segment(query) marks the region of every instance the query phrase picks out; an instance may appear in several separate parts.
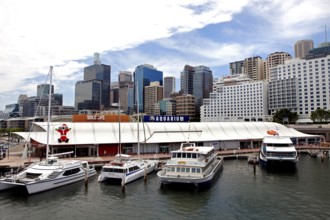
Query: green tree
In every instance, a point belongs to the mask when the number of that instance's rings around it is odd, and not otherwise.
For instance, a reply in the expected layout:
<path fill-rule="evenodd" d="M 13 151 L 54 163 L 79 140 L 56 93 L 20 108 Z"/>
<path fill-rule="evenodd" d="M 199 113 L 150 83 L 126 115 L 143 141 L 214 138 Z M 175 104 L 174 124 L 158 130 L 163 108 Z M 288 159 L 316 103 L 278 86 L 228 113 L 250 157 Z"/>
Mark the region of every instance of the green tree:
<path fill-rule="evenodd" d="M 281 125 L 284 121 L 284 119 L 288 119 L 288 123 L 295 123 L 298 118 L 298 117 L 297 113 L 292 113 L 290 110 L 286 109 L 282 109 L 278 111 L 273 115 L 273 122 L 281 123 Z"/>
<path fill-rule="evenodd" d="M 311 117 L 310 115 L 312 122 L 313 120 L 313 123 L 317 122 L 321 123 L 325 123 L 329 121 L 330 117 L 330 111 L 328 110 L 317 108 L 319 109 L 317 109 L 311 113 Z"/>

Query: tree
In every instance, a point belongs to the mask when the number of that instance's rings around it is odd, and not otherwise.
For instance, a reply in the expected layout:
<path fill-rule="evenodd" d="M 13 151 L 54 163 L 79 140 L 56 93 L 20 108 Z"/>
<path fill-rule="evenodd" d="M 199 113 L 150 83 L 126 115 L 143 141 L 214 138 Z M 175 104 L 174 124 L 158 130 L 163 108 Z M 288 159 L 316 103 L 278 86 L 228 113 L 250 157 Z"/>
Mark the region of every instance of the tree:
<path fill-rule="evenodd" d="M 295 123 L 298 118 L 298 117 L 297 113 L 292 113 L 290 110 L 286 109 L 282 109 L 278 111 L 273 115 L 273 122 L 281 123 L 281 124 L 283 123 L 285 118 L 289 119 L 288 120 L 288 123 Z"/>
<path fill-rule="evenodd" d="M 326 110 L 318 108 L 319 109 L 317 109 L 311 113 L 311 119 L 313 122 L 313 123 L 317 122 L 321 123 L 325 123 L 329 121 L 330 117 L 330 111 L 328 110 Z"/>

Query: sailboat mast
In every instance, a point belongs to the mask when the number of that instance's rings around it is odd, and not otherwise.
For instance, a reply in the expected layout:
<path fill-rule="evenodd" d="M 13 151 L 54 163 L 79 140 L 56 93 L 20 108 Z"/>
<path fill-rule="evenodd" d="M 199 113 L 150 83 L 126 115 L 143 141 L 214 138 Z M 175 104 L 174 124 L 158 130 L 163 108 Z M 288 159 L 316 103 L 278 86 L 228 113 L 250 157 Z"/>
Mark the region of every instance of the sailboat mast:
<path fill-rule="evenodd" d="M 119 149 L 118 149 L 120 157 L 121 157 L 121 125 L 120 110 L 120 98 L 118 101 L 118 114 L 119 128 Z"/>
<path fill-rule="evenodd" d="M 138 148 L 138 155 L 140 158 L 140 140 L 139 136 L 140 138 L 139 133 L 139 99 L 138 88 L 138 84 L 136 90 L 137 90 L 136 94 L 137 104 L 137 132 Z"/>
<path fill-rule="evenodd" d="M 47 137 L 46 154 L 46 159 L 48 159 L 49 149 L 49 141 L 50 125 L 51 108 L 51 96 L 52 78 L 53 67 L 51 66 L 50 65 L 49 77 L 50 83 L 49 87 L 48 102 L 48 108 L 47 125 Z"/>

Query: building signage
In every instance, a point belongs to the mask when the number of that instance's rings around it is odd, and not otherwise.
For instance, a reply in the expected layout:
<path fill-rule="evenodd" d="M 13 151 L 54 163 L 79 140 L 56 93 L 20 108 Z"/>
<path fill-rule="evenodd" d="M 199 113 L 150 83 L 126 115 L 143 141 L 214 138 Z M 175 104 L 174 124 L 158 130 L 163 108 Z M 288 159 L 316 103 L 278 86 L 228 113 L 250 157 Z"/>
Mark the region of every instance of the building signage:
<path fill-rule="evenodd" d="M 93 115 L 87 115 L 87 120 L 103 120 L 104 121 L 105 119 L 105 115 L 100 115 L 97 114 Z"/>
<path fill-rule="evenodd" d="M 162 116 L 159 115 L 155 116 L 144 116 L 143 121 L 146 122 L 188 122 L 189 120 L 189 116 Z"/>

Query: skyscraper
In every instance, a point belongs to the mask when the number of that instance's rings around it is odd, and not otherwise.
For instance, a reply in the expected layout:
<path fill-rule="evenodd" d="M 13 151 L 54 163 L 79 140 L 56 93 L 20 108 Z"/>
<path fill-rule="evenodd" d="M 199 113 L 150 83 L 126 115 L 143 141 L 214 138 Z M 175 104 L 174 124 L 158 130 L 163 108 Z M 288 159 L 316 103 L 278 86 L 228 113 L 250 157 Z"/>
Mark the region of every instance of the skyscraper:
<path fill-rule="evenodd" d="M 189 94 L 194 96 L 196 110 L 195 111 L 196 115 L 199 115 L 201 105 L 202 105 L 204 97 L 205 98 L 209 98 L 209 94 L 212 92 L 213 88 L 213 76 L 212 72 L 209 67 L 204 66 L 200 66 L 192 67 L 188 65 L 185 65 L 184 69 L 181 73 L 181 87 L 182 91 L 185 95 Z"/>
<path fill-rule="evenodd" d="M 161 87 L 162 85 L 163 87 L 163 72 L 158 70 L 153 66 L 148 64 L 143 64 L 145 65 L 141 65 L 137 66 L 134 72 L 134 104 L 136 107 L 138 103 L 139 105 L 139 112 L 143 112 L 145 111 L 144 106 L 145 106 L 144 97 L 144 93 L 145 87 L 150 85 L 151 82 L 159 82 Z"/>
<path fill-rule="evenodd" d="M 159 101 L 163 99 L 163 87 L 159 85 L 159 82 L 151 82 L 150 85 L 145 87 L 145 95 L 144 93 L 145 99 L 145 113 L 151 115 L 155 115 L 155 106 L 158 102 Z"/>
<path fill-rule="evenodd" d="M 185 64 L 183 71 L 181 72 L 180 81 L 181 90 L 184 95 L 191 94 L 192 96 L 193 92 L 193 82 L 194 68 L 192 66 L 186 65 Z"/>
<path fill-rule="evenodd" d="M 242 60 L 240 61 L 231 62 L 229 65 L 230 65 L 230 75 L 236 75 L 243 74 L 244 72 L 244 61 Z"/>
<path fill-rule="evenodd" d="M 284 64 L 285 61 L 290 59 L 292 58 L 290 54 L 286 52 L 276 52 L 269 54 L 266 60 L 264 67 L 264 75 L 263 79 L 269 81 L 269 77 L 270 71 L 269 73 L 270 68 L 272 68 L 278 65 L 283 64 Z"/>
<path fill-rule="evenodd" d="M 50 85 L 51 84 L 40 84 L 38 85 L 37 86 L 37 95 L 38 97 L 46 95 L 47 96 L 49 95 Z M 54 94 L 54 85 L 52 85 L 51 88 L 51 94 Z"/>
<path fill-rule="evenodd" d="M 313 40 L 298 40 L 294 45 L 295 58 L 303 58 L 307 55 L 309 54 L 309 50 L 313 49 L 314 47 Z"/>
<path fill-rule="evenodd" d="M 133 99 L 133 94 L 131 94 L 130 95 L 129 90 L 132 90 L 133 86 L 132 75 L 132 73 L 128 71 L 120 71 L 119 76 L 118 74 L 119 90 L 119 97 L 120 101 L 121 109 L 128 114 L 130 113 L 131 109 L 128 108 L 133 106 L 130 106 L 134 103 L 129 103 L 129 101 Z M 131 97 L 128 96 L 132 95 L 131 96 Z"/>
<path fill-rule="evenodd" d="M 175 92 L 176 87 L 175 78 L 174 76 L 166 76 L 168 77 L 164 77 L 164 98 L 170 98 L 170 94 L 173 92 Z"/>
<path fill-rule="evenodd" d="M 209 98 L 210 93 L 213 91 L 213 76 L 212 72 L 209 67 L 203 66 L 196 66 L 198 67 L 194 67 L 193 86 L 193 94 L 195 98 L 196 108 L 196 115 L 200 115 L 200 107 L 202 106 L 204 97 L 205 98 Z"/>
<path fill-rule="evenodd" d="M 94 65 L 89 66 L 84 68 L 84 77 L 83 81 L 76 82 L 75 97 L 75 108 L 79 110 L 83 107 L 93 107 L 93 110 L 102 110 L 110 108 L 110 94 L 111 72 L 111 66 L 102 64 L 99 59 L 99 54 L 95 52 L 94 57 Z M 86 91 L 92 92 L 89 95 Z M 97 107 L 97 103 L 99 103 L 99 107 Z M 99 89 L 101 91 L 96 91 Z"/>
<path fill-rule="evenodd" d="M 247 58 L 244 61 L 244 74 L 248 76 L 250 79 L 257 80 L 263 80 L 263 67 L 264 69 L 263 63 L 264 63 L 261 57 L 259 56 L 255 56 Z"/>

